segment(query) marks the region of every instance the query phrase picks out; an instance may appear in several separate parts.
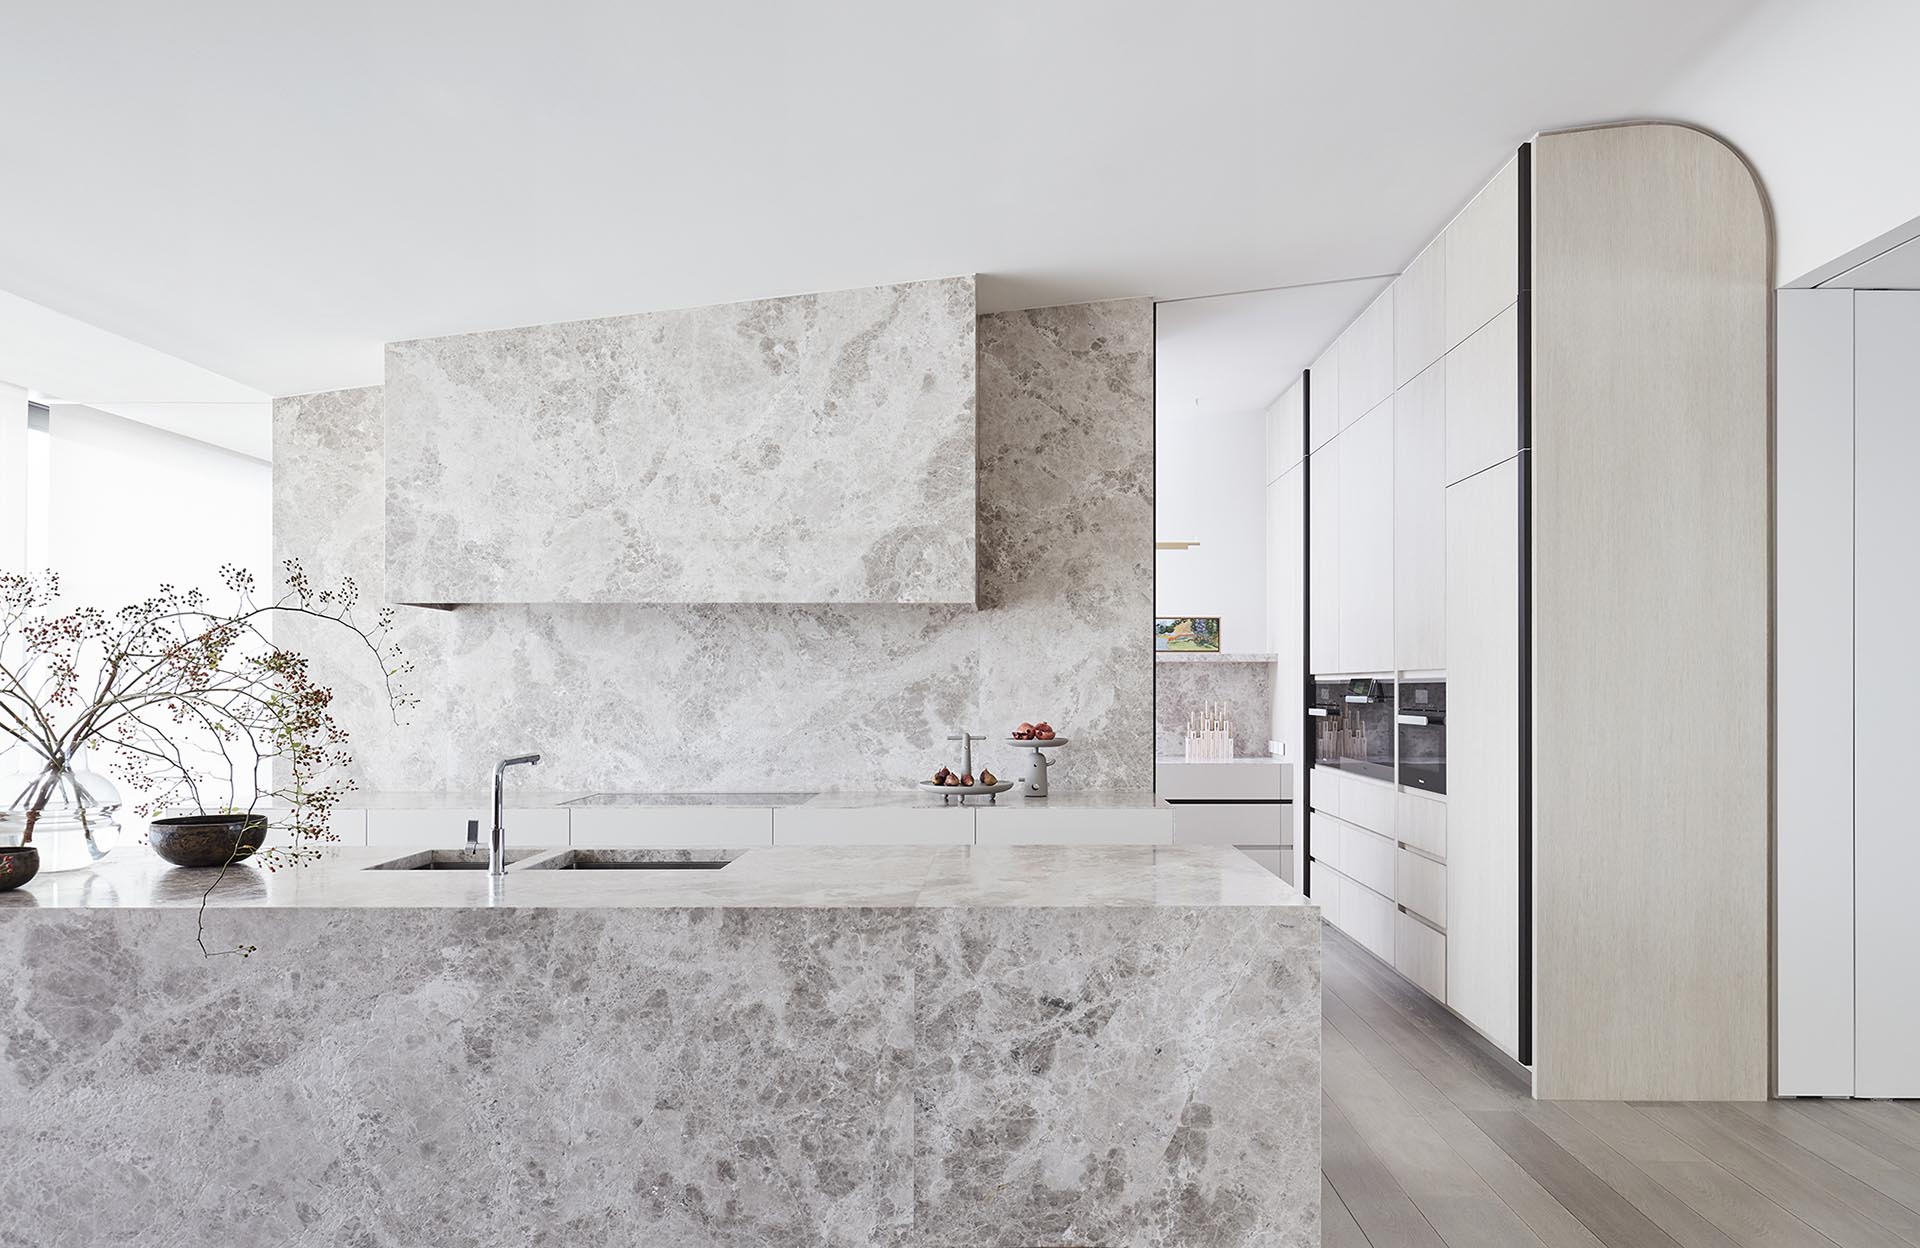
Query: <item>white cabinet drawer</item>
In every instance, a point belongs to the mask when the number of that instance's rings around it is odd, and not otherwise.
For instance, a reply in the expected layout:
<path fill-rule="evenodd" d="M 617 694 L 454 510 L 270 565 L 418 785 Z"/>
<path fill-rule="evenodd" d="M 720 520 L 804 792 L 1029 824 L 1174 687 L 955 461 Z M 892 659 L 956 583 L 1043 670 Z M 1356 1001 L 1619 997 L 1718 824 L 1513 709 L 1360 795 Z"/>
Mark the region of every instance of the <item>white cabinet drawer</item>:
<path fill-rule="evenodd" d="M 1343 825 L 1336 819 L 1322 812 L 1310 813 L 1312 840 L 1310 851 L 1313 859 L 1327 863 L 1337 870 L 1342 868 L 1342 853 Z"/>
<path fill-rule="evenodd" d="M 751 847 L 772 845 L 772 812 L 771 808 L 733 807 L 580 807 L 572 811 L 572 845 L 599 848 Z"/>
<path fill-rule="evenodd" d="M 1175 844 L 1246 846 L 1279 846 L 1291 844 L 1287 817 L 1290 807 L 1277 803 L 1255 804 L 1206 803 L 1175 805 L 1173 815 L 1173 840 Z M 980 821 L 983 837 L 986 820 Z"/>
<path fill-rule="evenodd" d="M 823 846 L 890 845 L 972 845 L 975 837 L 975 809 L 967 805 L 896 808 L 847 806 L 805 806 L 776 808 L 773 812 L 773 842 L 777 845 Z"/>
<path fill-rule="evenodd" d="M 1339 814 L 1343 821 L 1369 830 L 1391 839 L 1396 839 L 1396 790 L 1390 784 L 1354 777 L 1345 777 Z"/>
<path fill-rule="evenodd" d="M 1396 796 L 1396 839 L 1444 860 L 1447 846 L 1447 802 L 1407 791 L 1399 791 Z"/>
<path fill-rule="evenodd" d="M 1345 882 L 1338 872 L 1317 859 L 1311 862 L 1310 898 L 1320 906 L 1323 919 L 1337 927 L 1340 923 L 1342 892 Z"/>
<path fill-rule="evenodd" d="M 1400 916 L 1389 899 L 1350 879 L 1343 881 L 1341 905 L 1341 929 L 1376 956 L 1392 965 L 1395 959 L 1395 920 Z"/>
<path fill-rule="evenodd" d="M 1161 761 L 1156 764 L 1156 787 L 1158 797 L 1169 800 L 1205 800 L 1276 801 L 1291 798 L 1291 764 L 1275 759 L 1232 762 L 1207 762 Z"/>
<path fill-rule="evenodd" d="M 1341 857 L 1341 871 L 1347 877 L 1390 898 L 1395 890 L 1395 868 L 1394 859 L 1397 849 L 1394 842 L 1348 824 L 1343 829 Z"/>
<path fill-rule="evenodd" d="M 1395 914 L 1395 944 L 1393 964 L 1400 973 L 1439 1001 L 1446 1001 L 1446 937 L 1407 914 Z"/>
<path fill-rule="evenodd" d="M 433 809 L 377 808 L 367 811 L 366 844 L 376 847 L 459 847 L 467 844 L 469 822 L 477 823 L 479 844 L 488 844 L 492 822 L 491 811 L 484 808 L 447 808 Z M 567 846 L 570 842 L 569 810 L 562 808 L 507 808 L 503 815 L 508 848 Z"/>
<path fill-rule="evenodd" d="M 1336 816 L 1341 814 L 1342 782 L 1344 778 L 1339 771 L 1324 767 L 1311 768 L 1310 780 L 1312 809 Z"/>
<path fill-rule="evenodd" d="M 975 805 L 971 810 L 975 843 L 980 845 L 1101 844 L 1168 845 L 1175 842 L 1176 816 L 1174 809 L 1164 806 L 1142 809 L 1050 808 L 1037 799 L 1034 803 Z"/>
<path fill-rule="evenodd" d="M 1441 928 L 1446 927 L 1446 866 L 1401 847 L 1396 851 L 1394 898 L 1399 905 L 1427 919 Z"/>

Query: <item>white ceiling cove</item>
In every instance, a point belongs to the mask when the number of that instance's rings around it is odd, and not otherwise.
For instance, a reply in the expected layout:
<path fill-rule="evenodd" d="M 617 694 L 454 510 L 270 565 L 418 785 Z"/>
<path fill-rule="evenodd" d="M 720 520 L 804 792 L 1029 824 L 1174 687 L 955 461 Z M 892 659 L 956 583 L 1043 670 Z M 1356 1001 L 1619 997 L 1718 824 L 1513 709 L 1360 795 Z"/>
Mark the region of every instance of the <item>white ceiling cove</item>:
<path fill-rule="evenodd" d="M 1747 0 L 1480 0 L 1476 3 L 1235 0 L 1172 7 L 1155 0 L 989 0 L 968 4 L 608 3 L 603 0 L 354 0 L 286 6 L 236 0 L 39 4 L 10 0 L 2 12 L 0 288 L 272 395 L 379 382 L 386 340 L 978 272 L 986 310 L 1143 295 L 1171 299 L 1396 272 L 1522 139 L 1538 128 L 1639 115 L 1751 5 Z"/>

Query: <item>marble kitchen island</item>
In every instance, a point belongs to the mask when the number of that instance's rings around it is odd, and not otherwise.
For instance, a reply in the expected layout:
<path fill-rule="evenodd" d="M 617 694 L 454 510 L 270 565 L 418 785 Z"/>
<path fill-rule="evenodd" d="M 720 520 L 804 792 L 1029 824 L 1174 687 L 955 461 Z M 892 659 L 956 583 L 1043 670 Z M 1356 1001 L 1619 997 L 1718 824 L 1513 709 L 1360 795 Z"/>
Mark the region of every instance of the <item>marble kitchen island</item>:
<path fill-rule="evenodd" d="M 330 849 L 324 862 L 274 873 L 238 867 L 210 895 L 206 947 L 255 946 L 250 956 L 204 956 L 196 942 L 197 903 L 213 873 L 167 869 L 142 848 L 120 849 L 96 870 L 44 877 L 0 900 L 8 1061 L 0 1069 L 0 1132 L 9 1148 L 0 1243 L 475 1245 L 1311 1245 L 1319 1243 L 1320 952 L 1317 908 L 1235 851 L 1202 846 L 948 847 L 706 850 L 731 859 L 722 870 L 555 870 L 573 850 L 529 851 L 497 882 L 478 871 L 371 870 L 394 850 Z"/>

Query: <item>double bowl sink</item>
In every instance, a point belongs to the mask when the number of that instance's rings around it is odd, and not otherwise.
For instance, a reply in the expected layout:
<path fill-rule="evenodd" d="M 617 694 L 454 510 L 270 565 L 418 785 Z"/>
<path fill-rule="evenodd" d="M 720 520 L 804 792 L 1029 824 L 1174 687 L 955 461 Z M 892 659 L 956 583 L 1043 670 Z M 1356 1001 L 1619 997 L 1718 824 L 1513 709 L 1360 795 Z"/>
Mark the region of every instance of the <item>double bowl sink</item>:
<path fill-rule="evenodd" d="M 511 849 L 506 853 L 509 873 L 552 870 L 705 871 L 724 869 L 740 851 L 722 850 L 606 849 Z M 370 870 L 485 871 L 489 867 L 488 856 L 484 849 L 421 850 L 366 868 Z"/>

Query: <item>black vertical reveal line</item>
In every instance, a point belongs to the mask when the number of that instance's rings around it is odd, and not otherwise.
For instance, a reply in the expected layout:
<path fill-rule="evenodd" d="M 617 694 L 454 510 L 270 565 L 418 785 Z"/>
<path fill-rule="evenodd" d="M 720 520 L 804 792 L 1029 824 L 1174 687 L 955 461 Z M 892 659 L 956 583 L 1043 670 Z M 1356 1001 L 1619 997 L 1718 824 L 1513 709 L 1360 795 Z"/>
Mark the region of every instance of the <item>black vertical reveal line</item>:
<path fill-rule="evenodd" d="M 1313 721 L 1306 708 L 1312 706 L 1311 637 L 1311 505 L 1312 478 L 1310 458 L 1311 438 L 1311 368 L 1301 373 L 1301 407 L 1302 493 L 1300 582 L 1301 590 L 1301 648 L 1299 657 L 1302 698 L 1302 754 L 1293 763 L 1298 780 L 1295 808 L 1296 835 L 1299 840 L 1300 892 L 1311 896 L 1311 764 L 1313 744 Z"/>
<path fill-rule="evenodd" d="M 1531 143 L 1521 145 L 1518 152 L 1517 416 L 1518 463 L 1517 535 L 1518 543 L 1518 870 L 1518 1061 L 1523 1065 L 1532 1066 L 1533 1026 L 1533 755 L 1532 732 L 1531 336 L 1532 281 Z"/>

